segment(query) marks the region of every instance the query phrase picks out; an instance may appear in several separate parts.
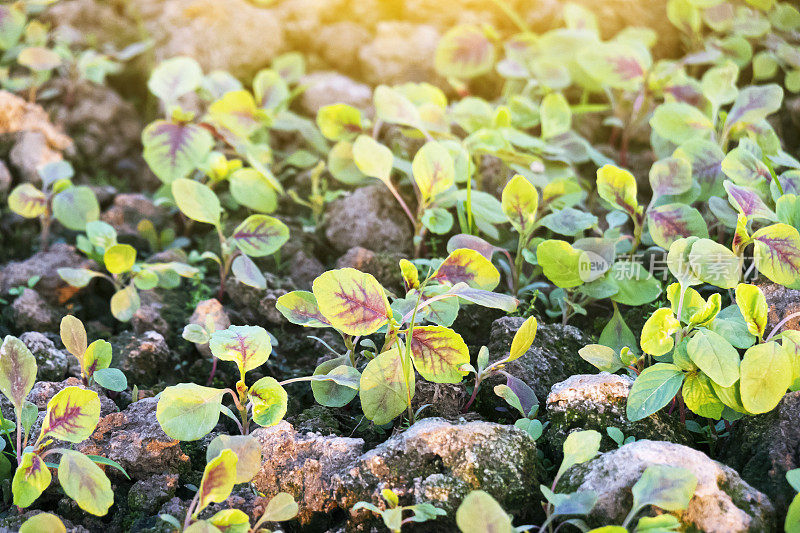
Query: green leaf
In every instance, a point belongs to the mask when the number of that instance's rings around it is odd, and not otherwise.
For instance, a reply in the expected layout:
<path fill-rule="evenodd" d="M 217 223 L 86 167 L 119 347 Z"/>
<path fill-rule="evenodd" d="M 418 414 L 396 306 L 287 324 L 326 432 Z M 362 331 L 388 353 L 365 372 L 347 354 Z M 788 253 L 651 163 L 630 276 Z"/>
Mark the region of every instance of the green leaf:
<path fill-rule="evenodd" d="M 90 458 L 80 452 L 64 449 L 62 453 L 58 471 L 59 482 L 66 495 L 73 499 L 81 509 L 97 516 L 105 516 L 113 503 L 114 497 L 110 482 L 101 468 L 94 463 Z"/>
<path fill-rule="evenodd" d="M 640 306 L 655 300 L 662 292 L 661 285 L 659 281 L 639 263 L 620 261 L 613 264 L 610 274 L 620 288 L 611 298 L 615 302 L 625 305 L 634 306 Z"/>
<path fill-rule="evenodd" d="M 174 103 L 180 97 L 197 89 L 202 81 L 202 70 L 198 62 L 189 57 L 178 56 L 161 62 L 152 72 L 148 84 L 149 91 L 168 104 Z"/>
<path fill-rule="evenodd" d="M 462 533 L 510 533 L 514 531 L 510 517 L 490 494 L 480 490 L 474 490 L 467 495 L 460 505 L 456 513 L 456 522 L 459 529 Z"/>
<path fill-rule="evenodd" d="M 360 171 L 367 176 L 377 178 L 385 183 L 390 183 L 390 175 L 391 175 L 394 157 L 390 149 L 366 135 L 360 135 L 355 141 L 352 147 L 353 160 Z"/>
<path fill-rule="evenodd" d="M 590 344 L 578 350 L 579 356 L 599 370 L 605 372 L 614 373 L 626 366 L 621 360 L 618 352 L 611 348 L 600 344 Z"/>
<path fill-rule="evenodd" d="M 58 392 L 48 401 L 46 413 L 42 423 L 39 439 L 40 442 L 47 438 L 53 438 L 74 443 L 79 443 L 90 437 L 99 422 L 101 406 L 98 394 L 94 391 L 75 386 L 70 386 Z"/>
<path fill-rule="evenodd" d="M 100 212 L 100 208 L 94 192 L 87 186 L 75 186 L 67 189 L 55 195 L 53 199 L 53 216 L 63 225 L 69 229 L 77 231 L 84 231 L 86 227 L 87 223 L 97 220 Z"/>
<path fill-rule="evenodd" d="M 130 285 L 116 292 L 112 297 L 110 301 L 110 308 L 113 316 L 119 321 L 124 322 L 131 320 L 133 316 L 140 306 L 140 298 L 134 285 Z"/>
<path fill-rule="evenodd" d="M 580 234 L 598 224 L 598 218 L 593 214 L 577 209 L 568 207 L 560 210 L 555 210 L 541 219 L 540 224 L 554 232 L 562 235 L 575 236 Z"/>
<path fill-rule="evenodd" d="M 232 233 L 230 241 L 245 254 L 252 257 L 261 257 L 273 254 L 289 240 L 289 229 L 282 221 L 268 215 L 251 215 L 240 224 Z"/>
<path fill-rule="evenodd" d="M 477 77 L 490 71 L 495 61 L 495 47 L 480 27 L 473 25 L 459 25 L 449 30 L 439 41 L 434 58 L 434 65 L 437 73 L 445 78 L 450 77 L 464 79 Z"/>
<path fill-rule="evenodd" d="M 272 69 L 261 69 L 254 78 L 252 86 L 255 100 L 259 108 L 269 110 L 276 110 L 281 108 L 290 97 L 290 91 L 286 81 L 281 77 L 279 73 Z"/>
<path fill-rule="evenodd" d="M 501 203 L 503 212 L 516 230 L 522 235 L 528 235 L 534 228 L 534 224 L 536 219 L 538 206 L 538 192 L 531 182 L 527 180 L 524 176 L 517 174 L 507 183 L 502 192 L 502 199 Z"/>
<path fill-rule="evenodd" d="M 181 212 L 189 218 L 196 221 L 219 226 L 222 209 L 219 201 L 215 193 L 209 187 L 198 182 L 188 179 L 180 178 L 172 182 L 171 189 L 173 197 Z"/>
<path fill-rule="evenodd" d="M 622 348 L 627 347 L 638 354 L 637 340 L 636 337 L 624 320 L 618 308 L 615 308 L 611 319 L 602 330 L 599 339 L 600 344 L 610 347 L 614 352 L 619 353 Z"/>
<path fill-rule="evenodd" d="M 594 430 L 582 430 L 570 433 L 566 438 L 563 444 L 563 459 L 556 476 L 557 479 L 572 466 L 589 461 L 596 456 L 599 450 L 601 441 L 601 434 Z"/>
<path fill-rule="evenodd" d="M 449 233 L 452 228 L 454 221 L 453 217 L 445 208 L 429 208 L 424 211 L 421 218 L 422 224 L 430 231 L 435 234 L 442 235 Z"/>
<path fill-rule="evenodd" d="M 262 426 L 271 426 L 280 422 L 283 418 L 287 410 L 288 402 L 288 396 L 284 388 L 273 377 L 264 377 L 255 382 L 250 389 L 248 394 L 253 403 L 253 421 Z"/>
<path fill-rule="evenodd" d="M 114 368 L 103 368 L 95 371 L 92 375 L 93 378 L 97 384 L 106 389 L 117 392 L 123 391 L 127 389 L 127 378 L 121 370 Z"/>
<path fill-rule="evenodd" d="M 683 102 L 668 102 L 657 107 L 650 121 L 650 125 L 659 136 L 675 144 L 680 144 L 697 138 L 704 139 L 710 135 L 714 126 L 709 117 L 695 107 Z"/>
<path fill-rule="evenodd" d="M 143 157 L 152 171 L 162 182 L 169 184 L 178 179 L 186 178 L 205 161 L 214 145 L 214 140 L 211 134 L 204 128 L 197 125 L 158 120 L 148 125 L 142 133 L 142 143 L 144 147 Z"/>
<path fill-rule="evenodd" d="M 112 346 L 109 342 L 99 339 L 90 344 L 85 351 L 81 359 L 82 370 L 90 377 L 98 370 L 109 368 L 112 358 Z"/>
<path fill-rule="evenodd" d="M 696 414 L 700 416 L 717 420 L 721 418 L 725 405 L 722 401 L 717 398 L 713 384 L 709 377 L 702 373 L 693 372 L 688 374 L 684 382 L 682 389 L 682 394 L 686 407 Z"/>
<path fill-rule="evenodd" d="M 455 183 L 455 169 L 453 159 L 447 149 L 440 143 L 433 141 L 429 141 L 418 150 L 412 162 L 412 174 L 424 201 L 430 200 L 448 189 Z"/>
<path fill-rule="evenodd" d="M 769 412 L 780 402 L 793 380 L 793 368 L 790 356 L 781 346 L 774 342 L 769 342 L 751 347 L 745 353 L 740 366 L 740 387 L 742 403 L 745 409 L 752 414 L 757 414 Z"/>
<path fill-rule="evenodd" d="M 103 276 L 100 274 L 87 269 L 77 268 L 60 268 L 56 270 L 58 274 L 65 282 L 74 287 L 85 287 L 93 278 Z"/>
<path fill-rule="evenodd" d="M 687 508 L 690 501 L 694 495 L 697 484 L 697 478 L 691 470 L 681 467 L 658 464 L 647 466 L 639 480 L 631 489 L 634 501 L 633 508 L 640 509 L 647 505 L 653 505 L 668 511 L 679 511 Z"/>
<path fill-rule="evenodd" d="M 19 339 L 13 336 L 6 336 L 0 346 L 0 391 L 12 404 L 18 410 L 22 409 L 25 400 L 36 381 L 37 369 L 36 359 L 24 343 Z"/>
<path fill-rule="evenodd" d="M 572 115 L 567 99 L 560 93 L 552 92 L 546 95 L 543 99 L 540 108 L 540 114 L 542 138 L 546 140 L 563 134 L 570 131 Z"/>
<path fill-rule="evenodd" d="M 687 352 L 692 361 L 711 379 L 722 387 L 729 387 L 739 379 L 739 355 L 735 348 L 724 338 L 715 332 L 701 329 L 688 341 Z"/>
<path fill-rule="evenodd" d="M 627 90 L 634 90 L 641 86 L 645 76 L 651 65 L 652 59 L 646 48 L 633 43 L 627 43 L 620 40 L 609 42 L 594 42 L 581 51 L 577 56 L 578 64 L 596 80 L 606 87 L 617 88 Z"/>
<path fill-rule="evenodd" d="M 739 70 L 735 63 L 729 62 L 709 69 L 703 76 L 701 80 L 701 89 L 704 95 L 716 110 L 723 105 L 733 102 L 736 98 L 738 91 L 736 84 L 739 73 Z"/>
<path fill-rule="evenodd" d="M 627 405 L 627 415 L 630 421 L 642 420 L 658 411 L 672 400 L 681 388 L 684 378 L 683 372 L 675 365 L 664 363 L 658 363 L 645 369 L 636 379 L 629 393 Z"/>
<path fill-rule="evenodd" d="M 224 330 L 215 331 L 210 337 L 209 346 L 211 353 L 220 360 L 236 362 L 243 380 L 244 373 L 259 367 L 267 361 L 272 351 L 272 347 L 269 335 L 265 329 L 259 326 L 231 326 Z"/>
<path fill-rule="evenodd" d="M 4 51 L 8 50 L 17 45 L 24 32 L 27 20 L 25 12 L 26 6 L 17 4 L 7 4 L 0 7 L 0 48 Z"/>
<path fill-rule="evenodd" d="M 738 284 L 740 277 L 740 259 L 728 248 L 710 239 L 699 239 L 693 244 L 689 253 L 689 263 L 694 274 L 699 280 L 721 288 L 733 288 Z"/>
<path fill-rule="evenodd" d="M 361 112 L 357 109 L 346 104 L 339 103 L 321 107 L 317 112 L 316 121 L 321 133 L 327 138 L 332 141 L 353 140 L 363 129 Z"/>
<path fill-rule="evenodd" d="M 373 333 L 389 321 L 392 316 L 392 311 L 383 288 L 373 276 L 351 268 L 327 271 L 313 281 L 313 293 L 322 314 L 332 326 L 349 335 L 368 335 Z"/>
<path fill-rule="evenodd" d="M 426 380 L 437 383 L 460 383 L 466 373 L 460 370 L 461 366 L 470 362 L 469 349 L 461 336 L 451 329 L 441 326 L 415 326 L 410 341 L 411 355 L 416 369 Z"/>
<path fill-rule="evenodd" d="M 168 387 L 162 392 L 157 406 L 156 417 L 164 432 L 173 439 L 184 441 L 191 441 L 200 439 L 214 429 L 219 419 L 223 390 L 201 386 L 191 383 L 183 383 L 175 386 Z"/>
<path fill-rule="evenodd" d="M 358 370 L 350 366 L 349 359 L 345 356 L 324 361 L 316 367 L 313 376 L 319 376 L 338 377 L 355 380 L 356 387 L 352 387 L 338 383 L 335 379 L 322 380 L 315 380 L 310 383 L 314 397 L 317 402 L 327 407 L 343 407 L 352 401 L 358 393 L 358 386 L 361 375 Z"/>
<path fill-rule="evenodd" d="M 270 499 L 262 517 L 263 520 L 271 522 L 278 522 L 287 521 L 293 519 L 298 513 L 299 508 L 292 495 L 286 492 L 280 492 Z"/>
<path fill-rule="evenodd" d="M 539 265 L 542 267 L 544 275 L 553 283 L 560 288 L 570 288 L 578 286 L 583 283 L 580 273 L 580 267 L 581 259 L 585 256 L 585 252 L 573 248 L 569 243 L 559 240 L 546 240 L 539 244 L 535 251 Z"/>
<path fill-rule="evenodd" d="M 108 248 L 104 253 L 103 260 L 107 270 L 112 274 L 119 274 L 130 271 L 134 266 L 136 259 L 136 249 L 127 244 L 117 244 Z"/>
<path fill-rule="evenodd" d="M 86 228 L 86 235 L 89 241 L 92 245 L 105 250 L 116 244 L 117 244 L 117 233 L 113 226 L 107 223 L 98 220 L 87 223 Z"/>
<path fill-rule="evenodd" d="M 772 281 L 793 289 L 800 289 L 800 234 L 797 229 L 787 224 L 777 223 L 760 229 L 752 235 L 754 246 L 754 258 L 757 269 Z"/>
<path fill-rule="evenodd" d="M 33 452 L 27 452 L 22 455 L 22 459 L 14 474 L 12 482 L 13 504 L 23 508 L 30 506 L 50 484 L 52 477 L 49 470 L 44 461 L 39 455 Z"/>
<path fill-rule="evenodd" d="M 393 420 L 407 408 L 409 399 L 415 389 L 415 378 L 413 370 L 409 372 L 407 385 L 400 353 L 397 348 L 393 348 L 378 355 L 368 363 L 362 374 L 360 382 L 360 396 L 362 408 L 365 416 L 377 425 L 387 424 Z"/>
<path fill-rule="evenodd" d="M 231 194 L 237 203 L 255 211 L 262 213 L 272 213 L 277 207 L 278 200 L 276 191 L 269 180 L 260 172 L 251 168 L 242 168 L 233 172 L 229 178 Z"/>

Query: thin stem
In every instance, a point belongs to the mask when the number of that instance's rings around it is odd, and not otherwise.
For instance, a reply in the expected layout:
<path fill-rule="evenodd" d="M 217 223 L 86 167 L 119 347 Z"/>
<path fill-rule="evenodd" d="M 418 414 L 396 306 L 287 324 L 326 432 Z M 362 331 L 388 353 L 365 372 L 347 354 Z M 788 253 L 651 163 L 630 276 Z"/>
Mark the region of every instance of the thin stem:
<path fill-rule="evenodd" d="M 778 331 L 782 326 L 792 319 L 800 316 L 800 312 L 795 312 L 782 319 L 771 331 L 767 337 L 766 336 L 765 342 L 770 340 Z"/>
<path fill-rule="evenodd" d="M 511 21 L 521 31 L 525 33 L 531 33 L 531 29 L 519 15 L 502 0 L 491 0 Z"/>
<path fill-rule="evenodd" d="M 387 187 L 396 199 L 401 206 L 407 216 L 411 222 L 413 227 L 416 228 L 417 226 L 417 222 L 411 211 L 399 193 L 390 180 L 384 182 Z"/>
<path fill-rule="evenodd" d="M 480 376 L 476 376 L 476 382 L 471 396 L 466 404 L 462 410 L 462 413 L 468 413 L 469 409 L 476 399 L 480 386 L 482 381 Z"/>
<path fill-rule="evenodd" d="M 188 528 L 191 523 L 191 518 L 195 508 L 199 501 L 199 490 L 195 495 L 187 511 L 186 516 L 184 522 L 184 530 Z"/>

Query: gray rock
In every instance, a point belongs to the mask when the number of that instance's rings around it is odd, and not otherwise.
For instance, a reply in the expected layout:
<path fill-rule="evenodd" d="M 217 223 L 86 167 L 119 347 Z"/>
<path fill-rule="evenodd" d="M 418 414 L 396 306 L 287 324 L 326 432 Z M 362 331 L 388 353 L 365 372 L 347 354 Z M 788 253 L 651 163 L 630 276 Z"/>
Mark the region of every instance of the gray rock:
<path fill-rule="evenodd" d="M 337 260 L 336 264 L 336 268 L 340 268 L 351 267 L 370 274 L 374 276 L 384 287 L 392 289 L 393 288 L 402 288 L 402 276 L 399 266 L 399 261 L 403 258 L 403 254 L 391 253 L 377 253 L 362 247 L 353 247 Z"/>
<path fill-rule="evenodd" d="M 325 266 L 315 257 L 304 250 L 300 249 L 291 257 L 289 270 L 292 281 L 299 289 L 306 290 L 310 290 L 314 279 L 325 272 Z"/>
<path fill-rule="evenodd" d="M 114 196 L 112 206 L 102 214 L 101 219 L 115 227 L 118 233 L 122 235 L 139 235 L 137 227 L 141 221 L 146 220 L 152 222 L 157 232 L 163 230 L 167 215 L 166 211 L 162 208 L 155 205 L 151 199 L 142 194 L 118 194 Z"/>
<path fill-rule="evenodd" d="M 135 482 L 129 491 L 127 496 L 128 504 L 131 510 L 149 514 L 153 513 L 169 500 L 174 497 L 178 486 L 179 475 L 175 474 L 157 474 L 145 479 L 141 479 Z"/>
<path fill-rule="evenodd" d="M 10 513 L 2 518 L 0 518 L 0 531 L 7 532 L 18 531 L 22 524 L 30 518 L 43 512 L 39 510 L 29 510 L 22 513 Z M 79 524 L 74 523 L 60 516 L 59 517 L 67 530 L 71 533 L 90 533 L 91 530 Z"/>
<path fill-rule="evenodd" d="M 166 375 L 173 371 L 177 362 L 176 356 L 170 350 L 163 336 L 155 331 L 147 331 L 141 334 L 132 334 L 126 331 L 110 340 L 113 350 L 112 366 L 121 369 L 131 383 L 155 383 L 161 380 Z"/>
<path fill-rule="evenodd" d="M 255 429 L 252 434 L 262 444 L 262 467 L 253 480 L 254 486 L 268 497 L 272 497 L 282 490 L 291 493 L 299 504 L 299 518 L 302 523 L 308 523 L 314 513 L 329 513 L 337 507 L 335 477 L 344 472 L 348 464 L 361 454 L 364 442 L 362 439 L 331 436 L 327 437 L 312 433 L 298 434 L 288 422 L 283 421 L 274 426 Z"/>
<path fill-rule="evenodd" d="M 738 471 L 746 481 L 769 496 L 781 516 L 785 513 L 795 494 L 786 481 L 785 472 L 800 467 L 800 391 L 788 393 L 774 410 L 763 415 L 747 416 L 735 423 L 729 437 L 722 443 L 721 460 Z"/>
<path fill-rule="evenodd" d="M 412 503 L 430 502 L 452 515 L 462 500 L 471 490 L 480 489 L 490 493 L 510 513 L 530 510 L 532 493 L 539 484 L 543 470 L 538 458 L 536 444 L 525 432 L 515 427 L 480 421 L 452 423 L 440 418 L 426 418 L 361 456 L 340 476 L 339 502 L 345 509 L 362 500 L 380 504 L 380 489 L 391 488 L 405 501 Z"/>
<path fill-rule="evenodd" d="M 632 436 L 638 439 L 663 440 L 688 445 L 692 443 L 691 437 L 678 419 L 663 412 L 657 413 L 645 419 L 634 422 L 629 421 L 626 414 L 627 397 L 634 380 L 627 376 L 615 375 L 604 372 L 599 374 L 573 375 L 564 381 L 554 385 L 546 401 L 547 416 L 551 424 L 544 436 L 560 460 L 563 441 L 571 431 L 591 429 L 598 431 L 604 435 L 601 449 L 606 450 L 616 448 L 616 443 L 604 434 L 607 427 L 618 427 L 626 437 Z"/>
<path fill-rule="evenodd" d="M 44 381 L 60 381 L 64 379 L 69 369 L 70 363 L 70 359 L 75 359 L 72 355 L 63 350 L 56 348 L 55 343 L 43 334 L 34 331 L 24 333 L 20 336 L 20 340 L 27 346 L 36 359 L 37 365 L 37 379 Z"/>
<path fill-rule="evenodd" d="M 359 50 L 359 57 L 366 81 L 374 85 L 383 84 L 391 85 L 409 82 L 420 82 L 424 81 L 436 84 L 441 81 L 435 71 L 433 61 L 440 34 L 436 27 L 426 24 L 417 24 L 396 21 L 378 22 L 375 38 Z"/>
<path fill-rule="evenodd" d="M 766 496 L 749 485 L 732 469 L 707 457 L 704 453 L 682 445 L 664 442 L 641 440 L 603 454 L 588 462 L 574 466 L 567 471 L 557 487 L 557 492 L 567 492 L 592 490 L 598 494 L 598 500 L 588 518 L 589 525 L 621 524 L 632 505 L 631 487 L 637 482 L 646 468 L 651 465 L 661 464 L 686 468 L 694 472 L 698 482 L 694 496 L 685 510 L 673 513 L 682 523 L 681 530 L 715 533 L 735 533 L 773 531 L 775 527 L 775 513 L 772 505 Z"/>
<path fill-rule="evenodd" d="M 0 271 L 0 294 L 6 294 L 10 288 L 26 285 L 29 279 L 36 276 L 40 277 L 35 287 L 46 300 L 52 304 L 58 303 L 60 297 L 69 286 L 58 276 L 57 269 L 64 267 L 75 268 L 89 268 L 93 267 L 93 262 L 79 255 L 73 246 L 62 243 L 58 243 L 51 246 L 48 250 L 36 253 L 24 261 L 7 263 Z"/>
<path fill-rule="evenodd" d="M 156 417 L 157 398 L 145 398 L 131 404 L 123 411 L 102 417 L 93 435 L 77 447 L 82 453 L 105 456 L 119 463 L 133 480 L 145 480 L 154 475 L 165 474 L 179 474 L 187 472 L 190 466 L 189 457 L 181 450 L 179 442 L 167 436 L 163 431 Z M 123 475 L 114 469 L 108 469 L 106 473 L 113 478 Z"/>
<path fill-rule="evenodd" d="M 12 309 L 16 328 L 23 330 L 48 331 L 58 331 L 61 315 L 41 297 L 37 291 L 29 288 L 25 288 L 12 304 Z"/>
<path fill-rule="evenodd" d="M 37 131 L 25 131 L 19 134 L 17 141 L 14 145 L 9 154 L 9 160 L 23 178 L 27 181 L 40 184 L 41 180 L 37 172 L 37 168 L 48 163 L 62 160 L 61 153 L 51 148 L 48 144 L 46 136 L 42 133 Z"/>
<path fill-rule="evenodd" d="M 170 331 L 170 327 L 166 320 L 162 317 L 163 304 L 159 302 L 150 302 L 148 303 L 143 303 L 136 311 L 131 319 L 131 323 L 134 333 L 138 335 L 143 335 L 149 331 L 154 331 L 165 337 Z"/>
<path fill-rule="evenodd" d="M 505 370 L 528 384 L 534 391 L 540 402 L 544 401 L 555 383 L 562 381 L 575 374 L 585 374 L 593 372 L 593 367 L 583 360 L 578 354 L 579 349 L 592 342 L 590 338 L 574 326 L 555 324 L 539 324 L 536 337 L 531 347 L 523 356 L 507 365 Z M 488 346 L 491 360 L 502 359 L 508 355 L 514 335 L 525 319 L 521 317 L 503 317 L 493 322 Z"/>
<path fill-rule="evenodd" d="M 401 253 L 410 249 L 412 231 L 409 221 L 396 200 L 383 184 L 360 188 L 328 205 L 325 217 L 326 225 L 325 235 L 335 250 L 343 253 L 353 247 L 360 246 L 376 252 L 397 252 Z"/>
<path fill-rule="evenodd" d="M 758 285 L 766 297 L 769 311 L 768 314 L 768 321 L 765 335 L 769 335 L 775 326 L 787 317 L 796 313 L 800 313 L 800 290 L 791 289 L 779 284 L 771 283 L 766 283 Z M 783 325 L 779 331 L 792 330 L 800 330 L 800 315 L 792 317 Z"/>
<path fill-rule="evenodd" d="M 211 323 L 215 331 L 227 329 L 231 325 L 231 321 L 227 313 L 221 303 L 215 298 L 210 299 L 199 302 L 190 318 L 189 323 L 199 325 L 206 327 L 207 322 Z M 195 345 L 200 352 L 208 358 L 212 355 L 207 343 L 202 345 L 195 343 Z"/>
<path fill-rule="evenodd" d="M 324 106 L 339 103 L 347 104 L 362 110 L 367 110 L 371 106 L 372 98 L 372 91 L 370 87 L 364 84 L 357 82 L 346 76 L 335 72 L 321 71 L 312 73 L 304 77 L 300 82 L 307 87 L 301 97 L 300 102 L 303 110 L 311 116 L 316 116 L 317 112 Z"/>

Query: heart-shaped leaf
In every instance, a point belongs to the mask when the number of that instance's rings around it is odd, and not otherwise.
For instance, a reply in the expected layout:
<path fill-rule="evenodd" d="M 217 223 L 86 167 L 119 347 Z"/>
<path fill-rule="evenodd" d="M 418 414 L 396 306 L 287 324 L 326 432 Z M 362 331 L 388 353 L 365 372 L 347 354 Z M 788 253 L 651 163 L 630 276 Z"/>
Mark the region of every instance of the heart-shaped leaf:
<path fill-rule="evenodd" d="M 334 327 L 349 335 L 368 335 L 373 333 L 389 321 L 393 314 L 383 288 L 373 276 L 351 268 L 327 271 L 313 281 L 313 292 L 321 312 L 327 321 Z"/>

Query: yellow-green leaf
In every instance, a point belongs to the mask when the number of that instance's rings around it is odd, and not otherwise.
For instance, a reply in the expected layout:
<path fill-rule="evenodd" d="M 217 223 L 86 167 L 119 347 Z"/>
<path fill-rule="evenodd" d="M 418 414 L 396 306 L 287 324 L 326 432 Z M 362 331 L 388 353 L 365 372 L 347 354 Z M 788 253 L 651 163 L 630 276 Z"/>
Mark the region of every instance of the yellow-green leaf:
<path fill-rule="evenodd" d="M 571 288 L 584 284 L 580 274 L 581 259 L 585 256 L 585 252 L 574 248 L 567 242 L 559 240 L 547 240 L 540 243 L 536 249 L 537 261 L 542 268 L 544 274 L 552 283 L 561 288 Z"/>
<path fill-rule="evenodd" d="M 253 421 L 262 426 L 271 426 L 280 422 L 283 418 L 287 410 L 288 402 L 288 396 L 284 388 L 273 377 L 264 377 L 255 382 L 249 391 L 249 395 L 253 403 Z"/>
<path fill-rule="evenodd" d="M 65 533 L 67 532 L 66 528 L 60 518 L 50 513 L 45 513 L 43 512 L 29 518 L 20 526 L 19 533 Z"/>
<path fill-rule="evenodd" d="M 215 193 L 207 186 L 196 181 L 183 178 L 172 181 L 171 190 L 176 203 L 183 214 L 193 220 L 214 225 L 219 225 L 222 209 L 220 203 Z"/>
<path fill-rule="evenodd" d="M 209 348 L 214 356 L 225 361 L 235 361 L 240 371 L 241 375 L 260 366 L 267 361 L 272 351 L 272 345 L 267 331 L 259 326 L 231 326 L 226 329 L 214 332 L 211 336 L 209 343 Z"/>
<path fill-rule="evenodd" d="M 538 324 L 535 317 L 531 316 L 522 324 L 515 334 L 513 338 L 509 354 L 508 361 L 513 361 L 525 354 L 532 344 L 536 335 Z"/>
<path fill-rule="evenodd" d="M 105 252 L 103 258 L 106 269 L 113 274 L 118 274 L 130 271 L 133 267 L 135 263 L 137 253 L 135 248 L 127 244 L 117 244 L 108 248 Z"/>
<path fill-rule="evenodd" d="M 17 410 L 21 409 L 26 398 L 36 381 L 37 367 L 35 358 L 25 344 L 19 339 L 13 336 L 6 336 L 0 346 L 0 391 L 14 406 Z"/>
<path fill-rule="evenodd" d="M 344 268 L 323 273 L 313 281 L 313 292 L 321 312 L 328 322 L 334 327 L 349 335 L 368 335 L 373 333 L 389 321 L 393 314 L 383 288 L 372 275 L 350 268 Z"/>
<path fill-rule="evenodd" d="M 260 172 L 251 168 L 242 168 L 233 172 L 229 178 L 231 195 L 240 204 L 255 211 L 262 213 L 272 213 L 277 207 L 277 192 L 269 180 Z"/>
<path fill-rule="evenodd" d="M 115 498 L 109 480 L 101 468 L 85 455 L 79 452 L 71 450 L 63 450 L 58 470 L 58 476 L 59 482 L 66 495 L 73 499 L 81 509 L 91 514 L 102 516 L 106 515 Z"/>
<path fill-rule="evenodd" d="M 260 214 L 248 216 L 234 231 L 231 236 L 230 241 L 249 257 L 261 257 L 273 254 L 289 240 L 289 228 L 277 218 Z"/>
<path fill-rule="evenodd" d="M 498 271 L 491 262 L 478 252 L 472 249 L 460 248 L 450 253 L 433 275 L 432 279 L 441 283 L 447 283 L 453 285 L 463 282 L 472 288 L 491 291 L 499 284 L 500 276 Z"/>
<path fill-rule="evenodd" d="M 669 352 L 674 347 L 674 341 L 672 336 L 680 327 L 680 323 L 670 308 L 662 308 L 655 311 L 645 323 L 642 329 L 641 338 L 641 348 L 646 353 L 655 356 L 663 355 Z"/>
<path fill-rule="evenodd" d="M 74 443 L 82 442 L 91 436 L 99 421 L 101 406 L 98 394 L 94 391 L 75 386 L 70 386 L 60 391 L 51 398 L 47 405 L 47 410 L 42 425 L 39 440 L 46 438 L 54 438 Z"/>
<path fill-rule="evenodd" d="M 466 373 L 459 368 L 470 361 L 469 351 L 466 344 L 461 336 L 451 329 L 441 326 L 416 326 L 409 342 L 415 368 L 426 380 L 437 383 L 460 383 Z"/>
<path fill-rule="evenodd" d="M 169 437 L 182 441 L 191 441 L 200 439 L 211 431 L 217 424 L 219 420 L 221 402 L 224 390 L 200 386 L 193 383 L 182 383 L 178 385 L 167 387 L 161 394 L 156 411 L 156 417 L 162 429 Z"/>
<path fill-rule="evenodd" d="M 65 348 L 81 362 L 84 354 L 87 348 L 87 336 L 85 328 L 82 322 L 72 315 L 67 315 L 62 318 L 60 325 L 60 336 Z"/>
<path fill-rule="evenodd" d="M 321 107 L 317 112 L 316 121 L 322 135 L 332 141 L 351 140 L 362 131 L 362 114 L 358 109 L 346 104 L 339 103 Z"/>
<path fill-rule="evenodd" d="M 51 483 L 52 476 L 44 461 L 39 455 L 32 452 L 27 452 L 22 455 L 22 460 L 15 472 L 12 482 L 13 504 L 20 507 L 27 507 L 31 505 Z"/>
<path fill-rule="evenodd" d="M 198 504 L 193 514 L 194 518 L 210 504 L 221 502 L 227 499 L 231 492 L 236 480 L 236 470 L 238 459 L 235 453 L 229 449 L 224 449 L 220 454 L 206 465 L 198 492 Z"/>
<path fill-rule="evenodd" d="M 412 162 L 412 174 L 424 201 L 435 197 L 451 187 L 455 180 L 455 170 L 454 163 L 449 151 L 440 143 L 433 141 L 429 141 L 418 150 Z"/>
<path fill-rule="evenodd" d="M 538 206 L 538 193 L 535 187 L 524 176 L 517 174 L 507 183 L 503 190 L 501 200 L 503 212 L 509 220 L 514 228 L 522 235 L 527 235 L 533 230 L 536 219 Z"/>
<path fill-rule="evenodd" d="M 238 509 L 226 509 L 218 512 L 208 519 L 208 522 L 216 527 L 223 533 L 248 533 L 250 529 L 249 515 Z"/>
<path fill-rule="evenodd" d="M 36 218 L 44 214 L 47 209 L 47 196 L 30 183 L 24 183 L 14 188 L 8 198 L 8 204 L 10 209 L 15 213 L 26 218 Z"/>
<path fill-rule="evenodd" d="M 747 326 L 749 332 L 759 338 L 763 338 L 768 318 L 768 307 L 765 296 L 759 287 L 749 284 L 738 284 L 735 290 L 736 303 L 739 308 Z"/>
<path fill-rule="evenodd" d="M 367 176 L 377 178 L 386 183 L 390 182 L 390 177 L 392 169 L 394 157 L 390 149 L 366 135 L 360 135 L 353 144 L 352 149 L 353 160 L 360 171 Z"/>
<path fill-rule="evenodd" d="M 800 234 L 796 228 L 784 223 L 778 223 L 760 229 L 752 235 L 754 246 L 754 258 L 757 269 L 772 281 L 793 289 L 800 289 Z"/>
<path fill-rule="evenodd" d="M 409 382 L 407 389 L 401 356 L 397 348 L 393 348 L 380 354 L 370 361 L 365 368 L 360 380 L 360 396 L 362 408 L 365 416 L 377 425 L 382 425 L 390 422 L 405 410 L 408 406 L 409 397 L 413 397 L 415 382 L 414 370 L 410 369 L 408 374 Z"/>
<path fill-rule="evenodd" d="M 328 327 L 331 325 L 322 314 L 313 293 L 306 291 L 292 291 L 281 296 L 277 299 L 275 307 L 286 319 L 295 324 L 307 327 Z"/>
<path fill-rule="evenodd" d="M 110 300 L 110 309 L 114 317 L 121 322 L 126 322 L 132 319 L 133 316 L 140 306 L 140 298 L 135 286 L 131 284 L 115 293 Z"/>
<path fill-rule="evenodd" d="M 792 383 L 793 377 L 792 362 L 787 351 L 775 342 L 769 342 L 752 346 L 745 353 L 740 366 L 740 390 L 743 407 L 750 413 L 755 414 L 766 413 L 776 407 Z"/>
<path fill-rule="evenodd" d="M 626 170 L 608 164 L 597 170 L 597 190 L 599 195 L 613 206 L 628 213 L 629 215 L 634 216 L 638 208 L 637 193 L 637 185 L 634 176 Z"/>
<path fill-rule="evenodd" d="M 206 452 L 206 458 L 207 462 L 218 456 L 223 450 L 228 449 L 232 450 L 238 457 L 236 479 L 236 483 L 245 483 L 250 481 L 260 469 L 262 456 L 260 443 L 256 438 L 250 435 L 228 435 L 222 434 L 213 439 L 209 445 Z"/>

